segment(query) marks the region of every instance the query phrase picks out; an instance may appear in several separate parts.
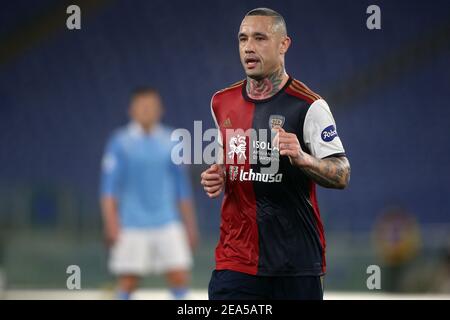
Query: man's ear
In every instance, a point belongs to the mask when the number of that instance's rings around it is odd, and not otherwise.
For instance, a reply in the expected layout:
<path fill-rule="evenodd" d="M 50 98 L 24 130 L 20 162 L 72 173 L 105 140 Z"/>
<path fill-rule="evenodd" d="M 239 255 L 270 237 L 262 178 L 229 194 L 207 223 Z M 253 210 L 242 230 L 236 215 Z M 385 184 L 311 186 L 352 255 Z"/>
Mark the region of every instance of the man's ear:
<path fill-rule="evenodd" d="M 285 54 L 288 50 L 290 46 L 291 42 L 291 41 L 290 37 L 286 36 L 285 36 L 283 40 L 281 41 L 280 50 L 280 54 Z"/>

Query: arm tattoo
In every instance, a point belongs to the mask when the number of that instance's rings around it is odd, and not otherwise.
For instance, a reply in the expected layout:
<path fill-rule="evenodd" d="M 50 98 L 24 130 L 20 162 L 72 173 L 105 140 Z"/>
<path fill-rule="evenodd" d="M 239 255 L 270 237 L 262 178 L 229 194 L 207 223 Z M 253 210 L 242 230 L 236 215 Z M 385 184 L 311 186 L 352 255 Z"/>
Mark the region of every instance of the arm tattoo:
<path fill-rule="evenodd" d="M 349 162 L 346 157 L 329 157 L 331 158 L 319 159 L 314 158 L 313 166 L 306 168 L 302 168 L 303 172 L 318 184 L 324 187 L 329 188 L 343 189 L 347 186 L 350 179 L 350 173 L 351 171 Z"/>
<path fill-rule="evenodd" d="M 247 83 L 246 88 L 248 96 L 253 99 L 263 99 L 268 98 L 272 96 L 280 90 L 280 84 L 282 83 L 284 72 L 284 66 L 282 65 L 278 70 L 267 77 L 263 79 L 259 80 L 252 79 L 247 76 Z"/>

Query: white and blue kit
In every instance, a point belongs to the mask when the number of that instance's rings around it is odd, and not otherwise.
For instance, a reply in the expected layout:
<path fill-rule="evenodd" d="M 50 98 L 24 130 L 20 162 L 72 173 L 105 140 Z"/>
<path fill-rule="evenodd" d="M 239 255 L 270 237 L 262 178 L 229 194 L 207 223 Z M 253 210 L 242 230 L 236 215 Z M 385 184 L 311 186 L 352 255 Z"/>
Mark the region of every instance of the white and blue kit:
<path fill-rule="evenodd" d="M 146 133 L 137 123 L 131 123 L 125 127 L 118 130 L 109 139 L 102 162 L 101 197 L 111 196 L 117 200 L 121 230 L 118 240 L 112 248 L 109 264 L 110 270 L 115 274 L 135 274 L 139 275 L 164 272 L 174 269 L 189 269 L 192 263 L 191 253 L 188 245 L 186 233 L 180 220 L 179 201 L 191 198 L 191 189 L 185 172 L 182 166 L 175 165 L 171 160 L 171 151 L 174 144 L 170 139 L 171 131 L 162 125 L 157 125 L 150 133 Z"/>

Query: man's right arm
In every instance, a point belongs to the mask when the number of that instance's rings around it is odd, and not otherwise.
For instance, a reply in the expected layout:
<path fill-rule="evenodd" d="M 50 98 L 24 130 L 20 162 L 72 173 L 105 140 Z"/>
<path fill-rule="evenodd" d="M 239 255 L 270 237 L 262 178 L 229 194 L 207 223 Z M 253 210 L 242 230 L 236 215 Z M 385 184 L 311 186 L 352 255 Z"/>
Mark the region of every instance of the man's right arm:
<path fill-rule="evenodd" d="M 219 196 L 222 191 L 224 187 L 225 181 L 225 174 L 222 165 L 214 164 L 211 166 L 201 174 L 201 183 L 205 191 L 210 198 L 215 198 Z"/>
<path fill-rule="evenodd" d="M 117 202 L 115 198 L 111 196 L 102 196 L 101 201 L 102 219 L 103 217 L 104 229 L 105 237 L 108 245 L 114 244 L 117 240 L 120 229 L 119 217 L 118 210 Z"/>
<path fill-rule="evenodd" d="M 123 161 L 120 152 L 120 146 L 115 136 L 113 136 L 108 143 L 103 158 L 102 163 L 101 186 L 101 196 L 100 203 L 104 227 L 105 237 L 108 245 L 112 245 L 117 239 L 120 228 L 120 223 L 118 205 L 118 192 L 120 181 L 121 170 Z"/>
<path fill-rule="evenodd" d="M 213 106 L 214 100 L 215 95 L 212 96 L 211 103 L 211 114 L 217 129 L 217 142 L 219 146 L 218 151 L 216 155 L 216 163 L 212 165 L 206 170 L 201 174 L 201 183 L 207 195 L 211 198 L 215 198 L 219 196 L 223 189 L 225 184 L 225 177 L 226 179 L 224 168 L 223 140 L 223 139 L 218 122 Z"/>

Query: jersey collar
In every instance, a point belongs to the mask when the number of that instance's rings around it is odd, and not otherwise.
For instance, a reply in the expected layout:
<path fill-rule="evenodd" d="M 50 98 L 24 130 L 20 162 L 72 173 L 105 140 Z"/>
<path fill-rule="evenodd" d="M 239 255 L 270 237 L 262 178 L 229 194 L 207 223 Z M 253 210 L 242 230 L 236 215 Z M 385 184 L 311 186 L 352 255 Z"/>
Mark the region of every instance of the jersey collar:
<path fill-rule="evenodd" d="M 140 137 L 153 136 L 158 133 L 161 129 L 161 125 L 160 124 L 156 124 L 155 126 L 149 133 L 145 132 L 141 125 L 136 122 L 133 121 L 128 124 L 127 128 L 130 135 L 134 137 Z"/>
<path fill-rule="evenodd" d="M 245 79 L 242 85 L 242 94 L 245 100 L 246 100 L 255 104 L 268 102 L 274 99 L 283 92 L 284 92 L 287 87 L 289 86 L 293 79 L 290 75 L 288 75 L 288 79 L 284 86 L 276 93 L 272 96 L 268 98 L 264 99 L 253 99 L 248 96 L 246 89 L 247 79 Z"/>

